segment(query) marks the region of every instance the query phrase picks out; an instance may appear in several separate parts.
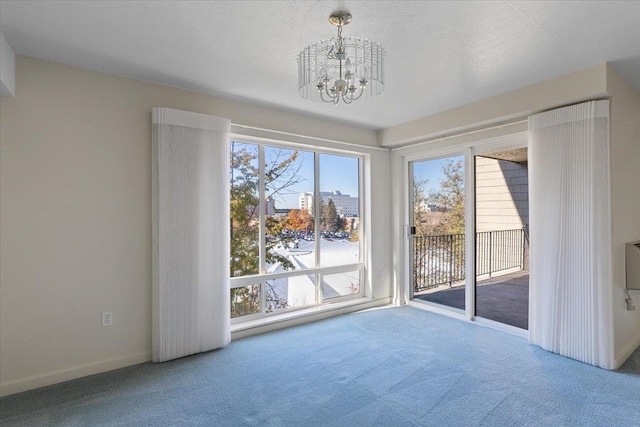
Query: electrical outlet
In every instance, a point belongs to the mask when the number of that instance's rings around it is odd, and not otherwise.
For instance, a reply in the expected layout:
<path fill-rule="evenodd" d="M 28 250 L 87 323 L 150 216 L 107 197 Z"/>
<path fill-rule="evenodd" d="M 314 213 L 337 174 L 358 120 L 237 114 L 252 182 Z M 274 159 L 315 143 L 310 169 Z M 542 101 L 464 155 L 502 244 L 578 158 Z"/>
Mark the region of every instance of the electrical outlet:
<path fill-rule="evenodd" d="M 108 311 L 110 312 L 102 312 L 102 326 L 104 327 L 108 326 L 112 326 L 113 322 L 113 316 L 112 312 Z"/>
<path fill-rule="evenodd" d="M 378 277 L 379 279 L 383 279 L 384 275 L 384 270 L 379 270 L 379 274 Z"/>

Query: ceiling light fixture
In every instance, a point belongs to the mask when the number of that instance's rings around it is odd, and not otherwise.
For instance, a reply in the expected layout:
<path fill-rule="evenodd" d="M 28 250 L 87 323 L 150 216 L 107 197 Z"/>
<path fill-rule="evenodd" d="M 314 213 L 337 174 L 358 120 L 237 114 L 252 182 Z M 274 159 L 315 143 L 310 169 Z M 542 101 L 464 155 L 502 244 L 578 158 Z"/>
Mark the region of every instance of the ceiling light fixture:
<path fill-rule="evenodd" d="M 339 11 L 331 14 L 328 21 L 339 28 L 337 38 L 316 42 L 304 48 L 298 55 L 298 81 L 299 93 L 303 98 L 317 101 L 321 101 L 337 105 L 340 101 L 349 104 L 358 99 L 365 99 L 380 94 L 384 88 L 384 74 L 383 67 L 385 51 L 384 47 L 380 44 L 368 39 L 353 37 L 342 37 L 342 28 L 351 22 L 352 16 L 349 12 Z"/>

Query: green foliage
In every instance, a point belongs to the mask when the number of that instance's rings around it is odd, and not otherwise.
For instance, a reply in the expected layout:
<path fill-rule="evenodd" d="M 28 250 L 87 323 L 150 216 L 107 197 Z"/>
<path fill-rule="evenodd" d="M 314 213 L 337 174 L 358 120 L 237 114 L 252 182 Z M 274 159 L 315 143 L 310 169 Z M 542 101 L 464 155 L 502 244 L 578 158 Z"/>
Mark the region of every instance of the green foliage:
<path fill-rule="evenodd" d="M 428 199 L 425 193 L 425 189 L 428 182 L 427 178 L 422 180 L 414 180 L 413 191 L 413 223 L 416 228 L 417 235 L 428 235 L 433 234 L 434 229 L 433 222 L 435 218 L 430 213 L 427 208 Z"/>
<path fill-rule="evenodd" d="M 260 313 L 260 285 L 253 285 L 244 287 L 231 289 L 230 298 L 231 296 L 231 318 Z M 268 281 L 264 283 L 264 288 L 266 292 L 266 312 L 271 312 L 280 310 L 288 306 L 287 300 L 279 296 L 271 283 Z"/>
<path fill-rule="evenodd" d="M 429 199 L 444 213 L 441 220 L 434 231 L 439 234 L 457 234 L 464 233 L 465 227 L 465 221 L 464 172 L 461 160 L 452 160 L 442 165 L 442 171 L 445 177 L 441 182 L 440 191 L 430 194 Z"/>
<path fill-rule="evenodd" d="M 232 142 L 231 155 L 230 199 L 231 237 L 230 271 L 232 276 L 242 276 L 260 273 L 260 253 L 259 182 L 258 151 L 256 146 Z M 274 155 L 266 161 L 264 181 L 266 197 L 272 196 L 275 198 L 284 194 L 302 179 L 297 174 L 301 166 L 297 151 L 282 149 L 269 151 Z M 270 265 L 281 263 L 282 268 L 286 270 L 294 269 L 294 265 L 284 256 L 276 252 L 277 247 L 292 245 L 291 239 L 281 237 L 282 231 L 286 226 L 287 220 L 268 215 L 265 219 L 265 253 L 266 263 Z M 232 289 L 230 294 L 232 317 L 256 313 L 260 312 L 260 285 Z M 273 311 L 287 306 L 287 301 L 279 296 L 271 284 L 265 283 L 264 288 L 266 293 L 267 309 Z"/>
<path fill-rule="evenodd" d="M 231 289 L 231 318 L 243 316 L 260 312 L 260 285 L 255 285 L 244 287 Z"/>
<path fill-rule="evenodd" d="M 337 232 L 343 230 L 343 222 L 338 213 L 334 203 L 332 199 L 329 199 L 329 202 L 325 205 L 322 206 L 321 215 L 321 231 Z"/>
<path fill-rule="evenodd" d="M 258 181 L 257 152 L 243 147 L 231 151 L 231 177 L 230 196 L 231 238 L 231 250 L 230 271 L 232 276 L 259 274 L 259 224 L 258 211 L 259 207 L 258 192 Z"/>

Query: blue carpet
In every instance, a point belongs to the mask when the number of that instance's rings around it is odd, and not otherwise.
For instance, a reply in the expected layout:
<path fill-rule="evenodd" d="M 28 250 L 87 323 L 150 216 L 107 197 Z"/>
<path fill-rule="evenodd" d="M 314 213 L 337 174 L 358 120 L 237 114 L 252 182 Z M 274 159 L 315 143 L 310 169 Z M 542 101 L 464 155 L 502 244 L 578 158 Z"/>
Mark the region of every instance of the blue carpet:
<path fill-rule="evenodd" d="M 195 425 L 231 426 L 242 425 L 273 426 L 517 426 L 640 426 L 640 352 L 636 352 L 621 371 L 610 372 L 550 353 L 529 344 L 522 338 L 409 307 L 395 307 L 357 313 L 232 342 L 223 349 L 162 364 L 148 363 L 72 381 L 0 399 L 0 426 L 96 426 L 172 426 Z"/>

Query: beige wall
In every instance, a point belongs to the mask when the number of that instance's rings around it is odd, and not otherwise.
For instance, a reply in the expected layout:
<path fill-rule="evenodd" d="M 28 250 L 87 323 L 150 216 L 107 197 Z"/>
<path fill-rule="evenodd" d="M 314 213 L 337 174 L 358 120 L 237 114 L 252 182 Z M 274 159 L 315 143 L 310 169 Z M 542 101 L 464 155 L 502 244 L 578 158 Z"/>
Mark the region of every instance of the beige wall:
<path fill-rule="evenodd" d="M 16 65 L 16 97 L 0 99 L 0 393 L 9 393 L 149 360 L 151 345 L 151 107 L 162 106 L 227 117 L 235 124 L 357 144 L 349 146 L 315 140 L 314 144 L 356 150 L 359 145 L 370 160 L 366 166 L 372 181 L 364 192 L 371 195 L 371 228 L 379 231 L 365 237 L 373 248 L 369 255 L 369 294 L 381 299 L 390 295 L 389 194 L 389 153 L 384 150 L 367 148 L 376 144 L 375 132 L 307 117 L 30 58 L 18 57 Z M 112 311 L 114 325 L 103 329 L 100 324 L 101 311 Z"/>
<path fill-rule="evenodd" d="M 640 240 L 640 176 L 637 169 L 640 164 L 640 94 L 631 87 L 614 71 L 609 67 L 607 74 L 607 89 L 612 96 L 611 103 L 611 190 L 613 287 L 614 343 L 614 355 L 618 364 L 628 357 L 634 349 L 640 345 L 640 291 L 630 291 L 634 299 L 636 311 L 626 311 L 625 294 L 624 246 L 625 242 Z"/>
<path fill-rule="evenodd" d="M 488 98 L 447 111 L 422 118 L 382 130 L 379 135 L 381 146 L 400 146 L 410 143 L 423 141 L 444 135 L 450 135 L 477 128 L 524 118 L 533 113 L 556 107 L 604 96 L 606 95 L 606 64 L 602 64 L 535 84 L 497 96 Z"/>
<path fill-rule="evenodd" d="M 529 222 L 528 187 L 528 172 L 527 163 L 523 164 L 477 156 L 475 160 L 476 170 L 476 194 L 475 198 L 476 206 L 476 232 L 516 229 L 527 227 Z"/>

